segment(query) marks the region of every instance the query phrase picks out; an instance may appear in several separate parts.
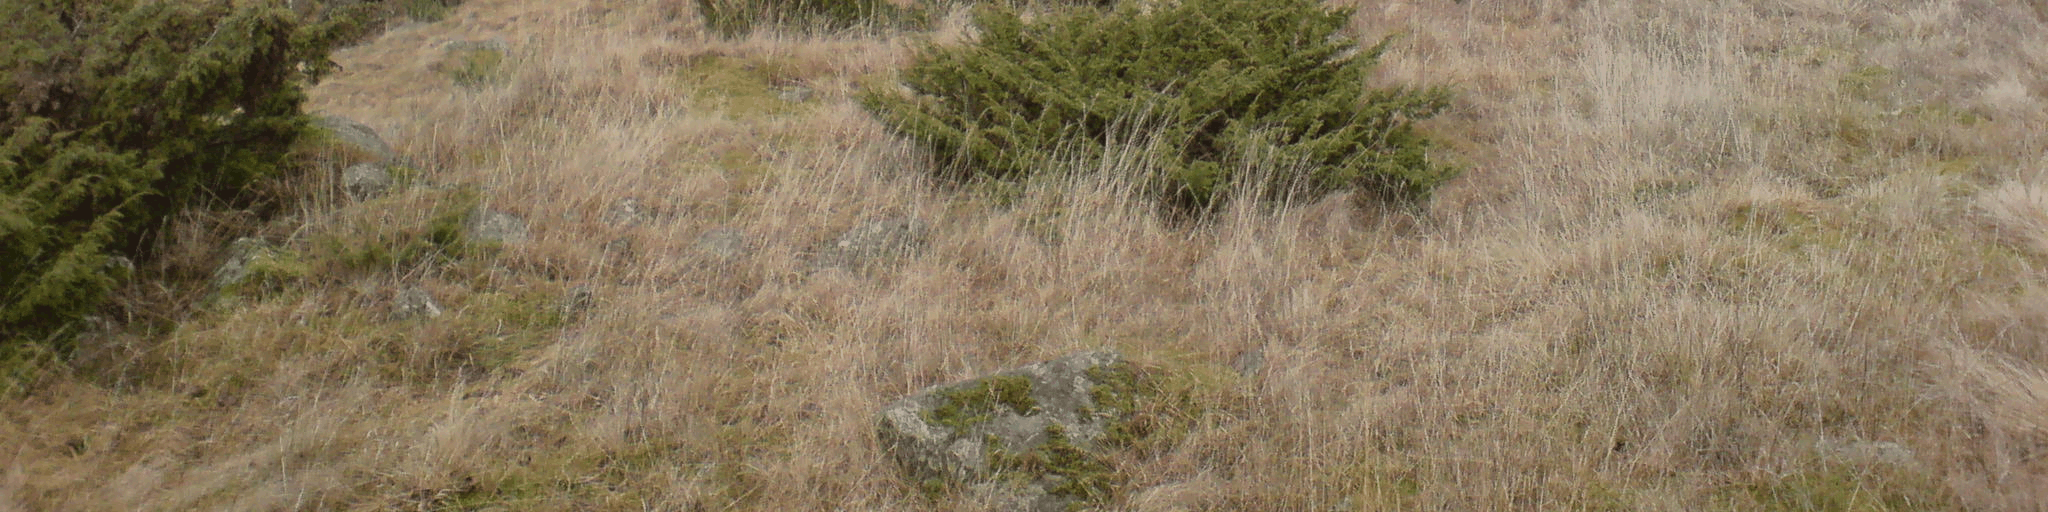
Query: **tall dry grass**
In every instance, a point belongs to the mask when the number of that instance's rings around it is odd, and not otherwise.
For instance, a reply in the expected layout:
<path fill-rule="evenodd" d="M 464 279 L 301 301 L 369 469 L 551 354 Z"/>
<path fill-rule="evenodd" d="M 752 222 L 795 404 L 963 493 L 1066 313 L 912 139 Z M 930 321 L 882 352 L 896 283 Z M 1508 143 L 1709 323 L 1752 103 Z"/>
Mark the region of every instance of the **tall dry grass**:
<path fill-rule="evenodd" d="M 1186 380 L 1201 404 L 1175 444 L 1115 461 L 1129 480 L 1112 508 L 1133 510 L 2040 509 L 2048 488 L 2048 211 L 2048 38 L 2041 4 L 1982 0 L 1731 2 L 1644 1 L 1356 2 L 1361 35 L 1398 35 L 1378 80 L 1458 85 L 1458 109 L 1430 125 L 1469 171 L 1417 210 L 1361 208 L 1343 196 L 1232 210 L 1198 225 L 1162 218 L 1129 191 L 1132 160 L 997 196 L 926 181 L 915 148 L 886 135 L 848 96 L 905 63 L 918 37 L 758 34 L 735 41 L 707 36 L 685 2 L 473 0 L 439 23 L 403 27 L 335 57 L 346 70 L 314 90 L 315 107 L 375 126 L 421 168 L 420 186 L 379 202 L 351 203 L 314 178 L 311 201 L 265 229 L 313 257 L 325 241 L 392 245 L 473 188 L 479 201 L 530 220 L 529 240 L 455 261 L 402 261 L 367 270 L 329 268 L 298 286 L 191 313 L 166 333 L 102 335 L 76 367 L 0 410 L 0 510 L 512 509 L 753 510 L 950 510 L 980 507 L 969 497 L 925 498 L 877 453 L 873 411 L 919 388 L 1087 348 L 1110 347 Z M 862 219 L 909 214 L 934 222 L 929 247 L 895 265 L 862 272 L 814 268 L 806 254 Z M 434 70 L 441 41 L 496 37 L 512 48 L 503 82 L 460 88 Z M 391 321 L 384 313 L 399 286 L 426 288 L 451 311 L 430 321 Z M 699 235 L 722 226 L 746 233 L 751 252 L 727 260 L 692 247 Z M 565 318 L 534 318 L 576 286 L 593 291 L 594 308 Z M 637 224 L 605 220 L 623 197 L 653 212 Z M 809 86 L 818 97 L 790 105 L 765 87 Z M 936 37 L 967 37 L 958 15 Z"/>

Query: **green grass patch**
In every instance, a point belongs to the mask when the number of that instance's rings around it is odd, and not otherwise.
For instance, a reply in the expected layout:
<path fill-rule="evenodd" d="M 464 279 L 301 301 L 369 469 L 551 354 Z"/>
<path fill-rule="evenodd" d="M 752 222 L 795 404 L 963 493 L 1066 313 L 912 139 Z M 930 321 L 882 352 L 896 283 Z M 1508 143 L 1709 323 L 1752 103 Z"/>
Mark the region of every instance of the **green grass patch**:
<path fill-rule="evenodd" d="M 785 63 L 760 58 L 714 54 L 698 54 L 684 59 L 676 72 L 679 86 L 692 94 L 693 103 L 700 107 L 720 109 L 733 118 L 784 115 L 800 112 L 804 109 L 804 103 L 788 101 L 781 97 L 776 87 L 797 82 L 796 69 Z"/>
<path fill-rule="evenodd" d="M 473 188 L 463 187 L 447 190 L 410 189 L 405 192 L 364 202 L 356 207 L 366 212 L 426 212 L 425 216 L 353 216 L 345 223 L 311 234 L 314 248 L 311 258 L 314 268 L 323 275 L 345 275 L 362 272 L 395 270 L 402 266 L 434 262 L 447 262 L 486 248 L 466 242 L 464 235 L 464 226 L 481 200 Z"/>
<path fill-rule="evenodd" d="M 506 50 L 495 46 L 485 46 L 452 49 L 444 71 L 455 84 L 467 88 L 479 88 L 502 83 L 509 76 Z"/>
<path fill-rule="evenodd" d="M 1954 496 L 1936 481 L 1929 477 L 1909 475 L 1888 470 L 1860 471 L 1848 466 L 1829 466 L 1735 486 L 1727 491 L 1724 504 L 1731 509 L 1776 512 L 1832 512 L 1837 511 L 1888 512 L 1958 510 Z"/>

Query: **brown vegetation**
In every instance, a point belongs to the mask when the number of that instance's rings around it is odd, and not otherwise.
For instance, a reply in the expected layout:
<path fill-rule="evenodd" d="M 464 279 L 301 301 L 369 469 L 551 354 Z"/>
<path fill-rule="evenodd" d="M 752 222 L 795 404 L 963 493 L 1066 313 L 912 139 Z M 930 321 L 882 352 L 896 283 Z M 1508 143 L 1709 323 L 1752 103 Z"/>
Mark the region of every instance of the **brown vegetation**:
<path fill-rule="evenodd" d="M 1105 346 L 1195 382 L 1202 405 L 1177 443 L 1115 461 L 1126 482 L 1113 506 L 1128 510 L 2034 509 L 2048 496 L 2048 180 L 2048 15 L 2024 2 L 1363 1 L 1354 28 L 1367 37 L 1400 33 L 1379 73 L 1390 83 L 1454 83 L 1461 92 L 1453 111 L 1430 124 L 1468 170 L 1417 211 L 1381 210 L 1331 196 L 1279 207 L 1242 207 L 1204 225 L 1164 220 L 1115 176 L 1036 184 L 998 201 L 982 190 L 928 184 L 912 146 L 890 138 L 849 97 L 904 63 L 915 37 L 755 34 L 733 41 L 705 33 L 686 2 L 472 0 L 437 23 L 402 27 L 334 57 L 346 69 L 312 91 L 316 109 L 364 120 L 418 164 L 420 186 L 376 201 L 354 203 L 319 178 L 300 184 L 314 198 L 266 229 L 315 269 L 301 283 L 191 312 L 161 333 L 138 329 L 85 341 L 79 363 L 0 407 L 0 510 L 563 510 L 952 510 L 973 507 L 961 497 L 926 498 L 876 451 L 874 411 L 924 386 Z M 530 222 L 528 240 L 451 259 L 418 258 L 366 266 L 337 262 L 336 248 L 402 244 L 466 196 Z M 811 269 L 803 254 L 862 219 L 902 213 L 933 221 L 931 244 L 898 265 L 867 272 Z M 503 80 L 462 87 L 432 70 L 439 41 L 493 37 L 509 41 Z M 428 289 L 450 312 L 427 321 L 388 319 L 391 290 L 405 283 Z M 753 252 L 730 262 L 692 250 L 696 236 L 723 225 L 745 232 Z M 1914 456 L 1899 464 L 1846 457 L 1826 446 L 1894 442 Z M 603 220 L 618 199 L 635 198 L 653 215 L 631 226 Z M 569 316 L 549 308 L 572 287 L 591 287 L 595 307 Z M 197 218 L 177 236 L 228 240 Z M 790 103 L 769 89 L 808 86 L 817 96 Z M 1232 362 L 1256 350 L 1264 365 L 1241 377 Z M 942 39 L 964 37 L 958 14 L 934 28 Z"/>

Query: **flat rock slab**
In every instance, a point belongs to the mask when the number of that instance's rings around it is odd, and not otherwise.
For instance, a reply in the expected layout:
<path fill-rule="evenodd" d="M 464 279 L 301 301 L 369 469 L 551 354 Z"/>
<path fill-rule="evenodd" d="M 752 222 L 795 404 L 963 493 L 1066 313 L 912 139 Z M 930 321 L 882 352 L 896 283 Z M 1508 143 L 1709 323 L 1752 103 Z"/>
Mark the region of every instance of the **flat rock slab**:
<path fill-rule="evenodd" d="M 1105 498 L 1118 478 L 1097 450 L 1109 442 L 1115 427 L 1130 418 L 1132 401 L 1140 399 L 1129 366 L 1115 352 L 1099 351 L 1079 353 L 954 384 L 933 387 L 889 405 L 880 412 L 880 438 L 885 449 L 923 488 L 934 491 L 959 487 L 970 489 L 1006 510 L 1065 511 L 1072 506 Z"/>

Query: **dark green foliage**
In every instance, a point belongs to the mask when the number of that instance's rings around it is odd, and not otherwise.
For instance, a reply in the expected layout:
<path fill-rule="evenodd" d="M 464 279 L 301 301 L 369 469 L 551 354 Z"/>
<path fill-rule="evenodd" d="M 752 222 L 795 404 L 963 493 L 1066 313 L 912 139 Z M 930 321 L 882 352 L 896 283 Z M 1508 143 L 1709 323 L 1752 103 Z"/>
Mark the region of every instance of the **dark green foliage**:
<path fill-rule="evenodd" d="M 710 29 L 727 37 L 741 35 L 752 31 L 759 25 L 790 27 L 817 30 L 842 30 L 866 26 L 885 25 L 920 21 L 922 17 L 917 10 L 899 7 L 885 0 L 696 0 L 698 11 Z"/>
<path fill-rule="evenodd" d="M 299 108 L 306 97 L 299 86 L 326 67 L 325 52 L 336 39 L 329 26 L 307 27 L 282 8 L 241 6 L 225 0 L 136 2 L 125 0 L 19 0 L 8 3 L 0 29 L 0 236 L 0 351 L 25 339 L 42 338 L 95 306 L 122 276 L 110 271 L 109 257 L 115 254 L 146 255 L 149 231 L 178 209 L 203 204 L 236 205 L 252 181 L 274 172 L 307 123 Z"/>
<path fill-rule="evenodd" d="M 942 161 L 941 171 L 951 178 L 1015 180 L 1053 167 L 1056 158 L 1100 158 L 1111 148 L 1128 144 L 1143 146 L 1164 177 L 1150 183 L 1170 204 L 1198 209 L 1214 206 L 1233 185 L 1263 185 L 1270 198 L 1293 192 L 1319 193 L 1354 186 L 1387 199 L 1417 199 L 1455 172 L 1424 157 L 1428 142 L 1410 123 L 1434 114 L 1447 104 L 1447 90 L 1368 89 L 1363 84 L 1387 43 L 1363 49 L 1339 33 L 1349 20 L 1348 11 L 1326 9 L 1316 0 L 1170 0 L 1146 7 L 1127 4 L 1116 10 L 1068 9 L 1027 21 L 1010 9 L 992 5 L 976 11 L 979 39 L 970 45 L 927 47 L 900 78 L 904 88 L 875 87 L 861 97 L 863 104 L 893 130 L 927 144 Z M 1247 177 L 1241 170 L 1265 165 L 1282 171 Z"/>

